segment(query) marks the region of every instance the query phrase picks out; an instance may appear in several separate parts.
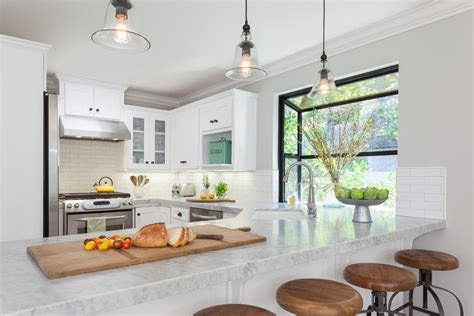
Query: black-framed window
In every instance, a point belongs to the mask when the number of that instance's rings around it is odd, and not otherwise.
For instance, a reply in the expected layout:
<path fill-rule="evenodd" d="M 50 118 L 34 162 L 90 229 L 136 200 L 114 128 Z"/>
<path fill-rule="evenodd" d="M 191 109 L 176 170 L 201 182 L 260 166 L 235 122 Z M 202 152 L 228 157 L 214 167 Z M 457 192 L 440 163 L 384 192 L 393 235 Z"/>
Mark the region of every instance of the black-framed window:
<path fill-rule="evenodd" d="M 315 153 L 304 137 L 301 130 L 310 119 L 317 115 L 324 120 L 326 112 L 332 111 L 357 104 L 362 110 L 375 111 L 380 115 L 381 124 L 365 150 L 359 154 L 353 162 L 349 164 L 342 178 L 342 184 L 351 187 L 370 185 L 377 185 L 392 188 L 392 193 L 395 185 L 395 172 L 397 164 L 398 146 L 398 64 L 335 81 L 336 85 L 340 92 L 330 97 L 315 99 L 308 103 L 303 98 L 311 89 L 304 89 L 279 96 L 279 172 L 280 176 L 279 193 L 279 201 L 284 202 L 289 195 L 296 191 L 298 196 L 303 201 L 308 188 L 304 184 L 306 175 L 299 167 L 291 173 L 287 184 L 282 181 L 285 171 L 290 164 L 296 161 L 305 161 L 311 165 L 315 176 L 317 200 L 327 200 L 329 192 L 323 193 L 322 188 L 329 184 L 329 178 L 324 175 L 324 169 L 320 164 Z"/>

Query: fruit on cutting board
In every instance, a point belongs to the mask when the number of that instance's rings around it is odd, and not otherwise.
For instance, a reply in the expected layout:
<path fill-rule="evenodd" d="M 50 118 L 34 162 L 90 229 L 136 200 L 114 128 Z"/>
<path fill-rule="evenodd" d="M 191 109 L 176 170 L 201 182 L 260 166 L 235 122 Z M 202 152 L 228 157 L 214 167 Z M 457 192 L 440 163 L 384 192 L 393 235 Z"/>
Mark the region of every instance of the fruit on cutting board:
<path fill-rule="evenodd" d="M 214 199 L 215 198 L 215 194 L 213 192 L 209 194 L 209 199 Z"/>
<path fill-rule="evenodd" d="M 124 249 L 129 249 L 131 244 L 131 238 L 123 236 L 115 235 L 109 238 L 103 235 L 96 237 L 92 238 L 88 238 L 84 240 L 84 249 L 88 251 L 92 250 L 97 249 L 101 251 L 105 251 L 112 248 L 117 249 L 126 248 Z M 128 247 L 125 247 L 125 244 L 128 244 Z"/>
<path fill-rule="evenodd" d="M 201 193 L 200 196 L 200 198 L 204 200 L 205 199 L 207 199 L 207 194 L 205 193 Z"/>

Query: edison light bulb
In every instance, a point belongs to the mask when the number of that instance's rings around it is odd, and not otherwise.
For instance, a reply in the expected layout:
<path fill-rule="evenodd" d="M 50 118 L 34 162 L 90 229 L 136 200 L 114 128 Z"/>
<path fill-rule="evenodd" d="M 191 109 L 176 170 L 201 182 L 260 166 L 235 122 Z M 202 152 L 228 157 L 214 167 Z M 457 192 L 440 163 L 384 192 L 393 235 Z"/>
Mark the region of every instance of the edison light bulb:
<path fill-rule="evenodd" d="M 239 65 L 239 71 L 241 75 L 245 78 L 248 78 L 252 73 L 252 62 L 249 54 L 243 54 L 242 59 Z"/>
<path fill-rule="evenodd" d="M 115 28 L 116 29 L 114 33 L 114 39 L 117 43 L 121 44 L 125 44 L 128 43 L 129 39 L 128 29 L 126 24 L 124 23 L 118 23 Z"/>
<path fill-rule="evenodd" d="M 321 95 L 326 95 L 328 94 L 330 90 L 330 86 L 328 78 L 321 78 L 320 81 L 319 85 L 319 89 L 318 89 Z"/>

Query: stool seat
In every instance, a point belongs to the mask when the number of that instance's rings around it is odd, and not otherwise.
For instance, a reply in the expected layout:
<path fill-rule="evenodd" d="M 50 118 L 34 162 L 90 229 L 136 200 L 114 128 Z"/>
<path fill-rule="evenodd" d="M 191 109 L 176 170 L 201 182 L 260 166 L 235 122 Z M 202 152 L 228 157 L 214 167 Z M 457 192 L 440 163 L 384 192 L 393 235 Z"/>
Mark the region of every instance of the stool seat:
<path fill-rule="evenodd" d="M 296 279 L 283 284 L 277 289 L 277 302 L 282 308 L 292 313 L 299 315 L 315 315 L 336 316 L 349 315 L 353 316 L 361 311 L 363 304 L 361 295 L 353 288 L 345 284 L 329 280 L 319 279 Z"/>
<path fill-rule="evenodd" d="M 416 268 L 421 270 L 444 271 L 457 269 L 459 266 L 459 262 L 457 258 L 449 254 L 441 252 L 429 250 L 417 249 L 411 249 L 407 250 L 403 250 L 396 252 L 395 257 L 395 261 L 405 266 Z"/>
<path fill-rule="evenodd" d="M 403 268 L 391 265 L 372 263 L 359 263 L 347 266 L 344 271 L 344 279 L 348 282 L 356 286 L 378 292 L 393 292 L 408 291 L 414 289 L 417 283 L 416 276 L 411 272 Z"/>
<path fill-rule="evenodd" d="M 275 316 L 277 315 L 265 309 L 255 306 L 240 304 L 225 304 L 219 305 L 209 307 L 199 311 L 193 315 L 196 316 L 220 316 L 224 315 L 229 316 Z"/>

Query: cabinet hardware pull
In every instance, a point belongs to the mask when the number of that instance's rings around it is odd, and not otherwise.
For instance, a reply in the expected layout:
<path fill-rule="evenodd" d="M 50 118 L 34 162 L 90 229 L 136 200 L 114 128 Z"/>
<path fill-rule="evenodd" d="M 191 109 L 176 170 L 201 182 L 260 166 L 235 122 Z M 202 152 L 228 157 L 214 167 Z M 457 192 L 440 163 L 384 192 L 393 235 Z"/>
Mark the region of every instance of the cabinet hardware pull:
<path fill-rule="evenodd" d="M 147 164 L 150 162 L 148 161 L 144 162 Z"/>
<path fill-rule="evenodd" d="M 90 109 L 89 107 L 89 111 L 92 111 L 93 110 L 92 106 Z"/>
<path fill-rule="evenodd" d="M 210 123 L 214 123 L 213 120 L 210 120 Z"/>
<path fill-rule="evenodd" d="M 97 112 L 99 112 L 101 110 L 97 108 L 96 111 Z"/>
<path fill-rule="evenodd" d="M 141 216 L 141 214 L 139 213 L 137 213 L 137 216 Z"/>
<path fill-rule="evenodd" d="M 213 121 L 216 123 L 219 121 L 217 119 Z"/>
<path fill-rule="evenodd" d="M 151 160 L 151 164 L 154 164 L 156 162 L 152 161 Z"/>

